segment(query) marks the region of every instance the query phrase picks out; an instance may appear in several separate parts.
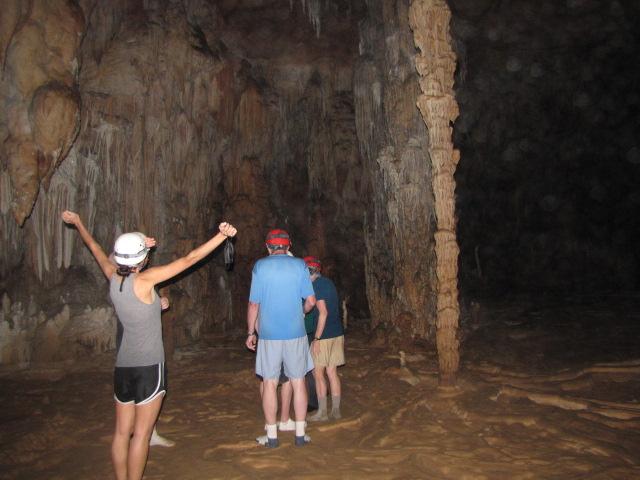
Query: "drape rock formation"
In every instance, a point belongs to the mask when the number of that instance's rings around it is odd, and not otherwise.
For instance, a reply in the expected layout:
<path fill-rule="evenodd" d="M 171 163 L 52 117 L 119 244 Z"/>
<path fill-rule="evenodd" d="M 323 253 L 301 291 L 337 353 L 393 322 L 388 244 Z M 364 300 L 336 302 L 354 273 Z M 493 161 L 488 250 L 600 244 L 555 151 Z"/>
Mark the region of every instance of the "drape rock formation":
<path fill-rule="evenodd" d="M 26 2 L 17 0 L 5 2 L 1 15 L 0 60 L 2 67 L 2 92 L 3 114 L 0 118 L 0 134 L 4 139 L 4 153 L 12 191 L 11 209 L 18 224 L 22 226 L 32 210 L 42 182 L 46 188 L 56 167 L 66 156 L 78 133 L 80 112 L 79 95 L 76 87 L 79 63 L 78 52 L 85 25 L 83 12 L 76 2 L 35 0 Z"/>

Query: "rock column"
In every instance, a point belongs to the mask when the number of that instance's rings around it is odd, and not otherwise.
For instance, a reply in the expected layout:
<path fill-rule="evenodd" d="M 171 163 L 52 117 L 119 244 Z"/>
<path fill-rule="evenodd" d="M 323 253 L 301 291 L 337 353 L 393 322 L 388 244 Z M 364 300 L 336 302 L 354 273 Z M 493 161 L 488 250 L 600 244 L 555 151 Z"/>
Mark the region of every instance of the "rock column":
<path fill-rule="evenodd" d="M 449 33 L 450 12 L 444 0 L 414 0 L 409 11 L 409 21 L 413 31 L 415 44 L 421 53 L 416 55 L 416 68 L 420 76 L 420 86 L 422 93 L 419 97 L 417 103 L 428 130 L 430 143 L 429 150 L 433 172 L 432 178 L 438 229 L 435 234 L 435 248 L 437 260 L 437 294 L 436 339 L 439 359 L 440 385 L 451 385 L 455 383 L 455 376 L 459 366 L 459 343 L 457 336 L 459 313 L 457 280 L 459 251 L 456 236 L 455 201 L 454 193 L 455 187 L 454 173 L 459 159 L 459 151 L 453 149 L 451 124 L 459 114 L 458 106 L 453 93 L 454 74 L 456 66 L 456 58 L 451 46 L 451 39 Z"/>

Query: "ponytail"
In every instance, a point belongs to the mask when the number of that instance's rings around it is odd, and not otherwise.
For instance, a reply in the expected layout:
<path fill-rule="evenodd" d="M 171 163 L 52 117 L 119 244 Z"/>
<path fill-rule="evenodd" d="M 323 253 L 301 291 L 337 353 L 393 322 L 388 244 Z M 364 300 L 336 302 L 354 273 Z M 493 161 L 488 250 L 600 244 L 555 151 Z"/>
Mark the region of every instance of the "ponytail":
<path fill-rule="evenodd" d="M 120 292 L 122 292 L 124 280 L 130 275 L 135 267 L 136 266 L 131 266 L 119 265 L 118 263 L 117 274 L 122 277 L 119 289 Z"/>

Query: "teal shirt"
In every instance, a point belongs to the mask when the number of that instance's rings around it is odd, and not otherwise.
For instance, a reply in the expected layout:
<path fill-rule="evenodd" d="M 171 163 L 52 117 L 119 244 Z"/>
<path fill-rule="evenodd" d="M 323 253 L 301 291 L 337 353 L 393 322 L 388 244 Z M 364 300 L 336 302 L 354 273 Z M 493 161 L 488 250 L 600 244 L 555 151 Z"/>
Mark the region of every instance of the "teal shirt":
<path fill-rule="evenodd" d="M 320 276 L 312 283 L 317 302 L 321 299 L 325 301 L 328 313 L 325 327 L 322 334 L 321 339 L 335 338 L 344 334 L 341 318 L 339 304 L 339 299 L 335 285 L 328 277 Z M 314 308 L 311 313 L 312 315 L 312 324 L 305 321 L 308 333 L 314 333 L 319 314 L 317 308 Z M 312 331 L 309 332 L 310 325 Z"/>

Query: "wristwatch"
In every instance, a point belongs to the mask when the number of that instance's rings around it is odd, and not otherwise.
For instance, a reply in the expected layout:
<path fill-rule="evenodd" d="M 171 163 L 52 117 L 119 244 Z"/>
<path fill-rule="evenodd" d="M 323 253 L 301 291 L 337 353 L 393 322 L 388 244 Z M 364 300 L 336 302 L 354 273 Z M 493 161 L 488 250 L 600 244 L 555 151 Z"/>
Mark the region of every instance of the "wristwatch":
<path fill-rule="evenodd" d="M 248 333 L 247 336 L 256 336 L 256 333 L 254 332 L 250 333 Z"/>
<path fill-rule="evenodd" d="M 320 337 L 314 337 L 314 340 L 319 341 L 320 339 Z"/>

